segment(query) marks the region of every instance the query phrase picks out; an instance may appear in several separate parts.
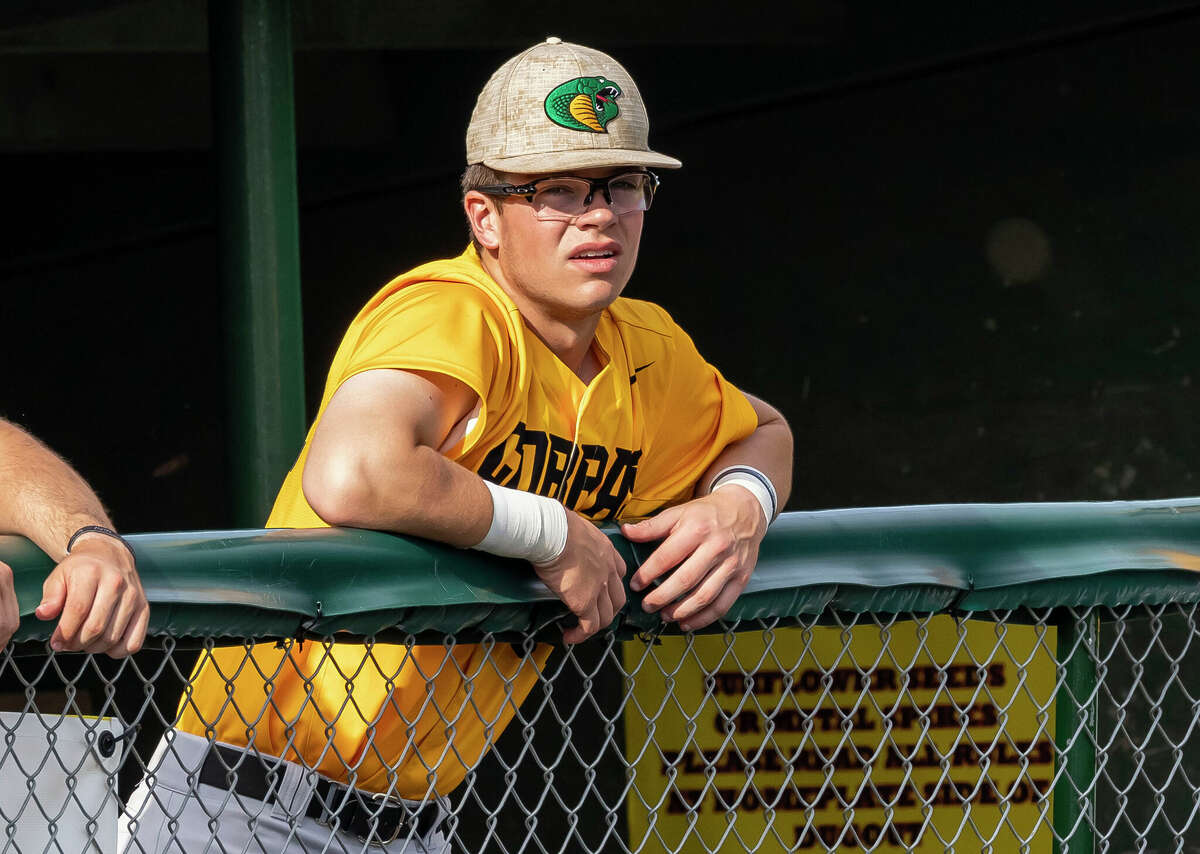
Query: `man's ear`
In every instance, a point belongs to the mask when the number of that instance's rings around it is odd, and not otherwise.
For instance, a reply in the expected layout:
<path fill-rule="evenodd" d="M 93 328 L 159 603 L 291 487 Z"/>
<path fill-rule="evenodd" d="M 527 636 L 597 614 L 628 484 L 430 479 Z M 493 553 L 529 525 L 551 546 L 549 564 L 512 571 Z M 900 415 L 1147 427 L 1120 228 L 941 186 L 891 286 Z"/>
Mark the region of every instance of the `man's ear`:
<path fill-rule="evenodd" d="M 463 198 L 464 208 L 472 231 L 477 242 L 484 248 L 492 250 L 498 249 L 500 244 L 499 223 L 500 212 L 498 201 L 478 191 L 469 191 Z"/>

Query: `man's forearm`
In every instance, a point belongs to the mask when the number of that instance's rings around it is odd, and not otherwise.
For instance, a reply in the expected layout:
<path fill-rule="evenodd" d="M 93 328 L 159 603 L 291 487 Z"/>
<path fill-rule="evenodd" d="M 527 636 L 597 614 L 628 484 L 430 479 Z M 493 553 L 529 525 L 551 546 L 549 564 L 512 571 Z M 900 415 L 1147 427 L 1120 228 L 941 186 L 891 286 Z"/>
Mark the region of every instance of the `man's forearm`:
<path fill-rule="evenodd" d="M 428 447 L 418 446 L 400 454 L 382 453 L 372 457 L 349 453 L 336 460 L 327 460 L 320 466 L 306 465 L 303 481 L 305 496 L 317 514 L 329 524 L 389 531 L 433 539 L 460 547 L 470 547 L 480 542 L 487 533 L 492 519 L 492 505 L 489 491 L 480 477 Z"/>
<path fill-rule="evenodd" d="M 343 382 L 329 403 L 317 425 L 305 459 L 302 480 L 304 496 L 316 514 L 329 524 L 380 530 L 435 539 L 461 548 L 476 545 L 486 536 L 493 516 L 490 494 L 482 479 L 437 451 L 455 425 L 466 417 L 479 400 L 467 386 L 445 377 L 387 369 L 362 372 Z"/>
<path fill-rule="evenodd" d="M 111 528 L 112 524 L 99 499 L 87 484 L 69 465 L 43 444 L 16 426 L 0 419 L 0 532 L 13 533 L 27 537 L 57 562 L 65 556 L 68 538 L 78 529 L 87 525 L 98 525 Z"/>

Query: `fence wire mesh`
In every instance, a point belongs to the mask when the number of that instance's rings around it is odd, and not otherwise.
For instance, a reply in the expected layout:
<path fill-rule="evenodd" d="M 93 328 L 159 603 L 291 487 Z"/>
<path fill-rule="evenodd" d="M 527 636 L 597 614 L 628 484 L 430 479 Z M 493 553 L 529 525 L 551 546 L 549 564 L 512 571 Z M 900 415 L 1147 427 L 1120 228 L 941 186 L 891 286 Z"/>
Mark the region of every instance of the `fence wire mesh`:
<path fill-rule="evenodd" d="M 745 621 L 714 634 L 619 638 L 611 633 L 575 647 L 550 647 L 531 637 L 350 644 L 325 640 L 162 642 L 126 660 L 7 648 L 0 669 L 4 748 L 0 760 L 0 853 L 99 851 L 335 851 L 578 852 L 999 851 L 1200 852 L 1199 671 L 1190 655 L 1197 638 L 1196 605 L 1168 604 L 1102 608 L 1063 608 L 954 615 L 826 613 L 818 617 Z"/>

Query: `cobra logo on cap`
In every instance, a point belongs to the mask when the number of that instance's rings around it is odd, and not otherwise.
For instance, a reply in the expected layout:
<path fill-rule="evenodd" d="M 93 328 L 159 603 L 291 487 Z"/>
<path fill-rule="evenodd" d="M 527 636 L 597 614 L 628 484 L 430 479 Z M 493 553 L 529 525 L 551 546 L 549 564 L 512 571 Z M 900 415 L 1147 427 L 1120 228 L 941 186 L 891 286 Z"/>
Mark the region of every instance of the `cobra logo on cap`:
<path fill-rule="evenodd" d="M 607 133 L 607 124 L 619 115 L 619 108 L 616 102 L 623 92 L 616 83 L 603 77 L 578 77 L 556 86 L 548 95 L 545 101 L 545 112 L 552 122 L 567 129 L 597 133 Z"/>

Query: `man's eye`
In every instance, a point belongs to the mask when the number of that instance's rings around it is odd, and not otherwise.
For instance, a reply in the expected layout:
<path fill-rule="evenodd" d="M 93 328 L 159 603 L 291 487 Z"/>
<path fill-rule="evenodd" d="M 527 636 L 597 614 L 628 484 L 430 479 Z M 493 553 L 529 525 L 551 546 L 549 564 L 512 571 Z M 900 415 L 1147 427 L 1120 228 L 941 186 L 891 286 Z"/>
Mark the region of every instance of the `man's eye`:
<path fill-rule="evenodd" d="M 638 189 L 639 185 L 635 179 L 628 179 L 622 178 L 614 180 L 610 184 L 611 190 L 620 191 L 634 191 Z"/>
<path fill-rule="evenodd" d="M 540 194 L 552 197 L 560 198 L 574 194 L 575 190 L 568 186 L 557 186 L 551 185 L 540 189 Z"/>

